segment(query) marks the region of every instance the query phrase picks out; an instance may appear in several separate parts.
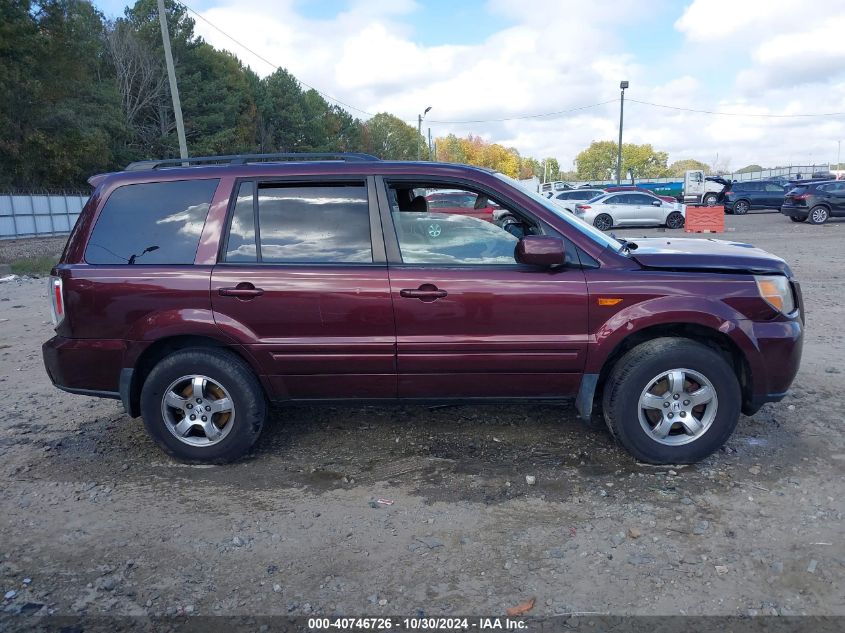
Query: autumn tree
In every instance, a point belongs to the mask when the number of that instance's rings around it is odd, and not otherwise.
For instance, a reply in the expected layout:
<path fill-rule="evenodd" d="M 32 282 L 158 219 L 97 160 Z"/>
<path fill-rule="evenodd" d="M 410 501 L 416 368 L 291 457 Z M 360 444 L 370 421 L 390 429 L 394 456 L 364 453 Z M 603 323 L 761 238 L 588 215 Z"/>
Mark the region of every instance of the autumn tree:
<path fill-rule="evenodd" d="M 653 178 L 665 176 L 667 172 L 668 153 L 659 151 L 655 151 L 650 144 L 622 144 L 622 170 L 623 180 L 630 173 L 633 178 Z M 578 154 L 575 160 L 579 177 L 586 180 L 597 180 L 612 179 L 616 172 L 616 167 L 618 151 L 618 143 L 611 141 L 593 141 L 590 146 Z"/>

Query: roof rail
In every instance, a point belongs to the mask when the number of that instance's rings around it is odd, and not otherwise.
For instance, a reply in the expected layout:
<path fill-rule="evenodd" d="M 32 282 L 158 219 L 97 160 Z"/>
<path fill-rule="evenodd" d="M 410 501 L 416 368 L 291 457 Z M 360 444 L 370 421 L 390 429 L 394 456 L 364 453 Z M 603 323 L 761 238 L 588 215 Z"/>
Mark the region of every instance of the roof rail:
<path fill-rule="evenodd" d="M 362 162 L 377 161 L 381 159 L 369 154 L 352 152 L 339 152 L 335 153 L 284 153 L 262 154 L 245 154 L 199 157 L 193 157 L 182 159 L 147 160 L 132 162 L 126 167 L 124 171 L 136 171 L 156 169 L 167 167 L 198 166 L 220 164 L 239 165 L 257 162 L 287 160 L 335 160 L 351 162 Z"/>

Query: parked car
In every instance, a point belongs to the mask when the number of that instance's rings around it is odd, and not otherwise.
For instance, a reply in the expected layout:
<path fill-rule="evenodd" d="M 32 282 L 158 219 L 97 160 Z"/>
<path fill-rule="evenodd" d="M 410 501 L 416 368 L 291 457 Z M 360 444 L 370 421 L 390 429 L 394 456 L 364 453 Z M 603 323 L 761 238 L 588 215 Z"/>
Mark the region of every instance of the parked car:
<path fill-rule="evenodd" d="M 807 221 L 812 224 L 823 224 L 831 217 L 840 217 L 845 216 L 845 181 L 837 180 L 808 183 L 796 186 L 788 192 L 780 211 L 794 222 L 802 222 Z"/>
<path fill-rule="evenodd" d="M 576 204 L 587 201 L 605 193 L 603 189 L 573 189 L 573 190 L 557 193 L 551 197 L 551 201 L 557 204 L 568 211 L 573 212 Z"/>
<path fill-rule="evenodd" d="M 609 193 L 623 191 L 629 191 L 643 193 L 656 197 L 668 203 L 678 205 L 680 204 L 676 198 L 670 196 L 660 195 L 650 190 L 635 186 L 615 186 L 611 187 L 607 187 L 604 191 Z"/>
<path fill-rule="evenodd" d="M 614 227 L 637 226 L 665 226 L 673 229 L 682 228 L 685 220 L 685 207 L 674 201 L 672 203 L 666 202 L 650 194 L 634 192 L 635 193 L 608 193 L 581 204 L 575 205 L 575 216 L 603 231 L 607 231 Z"/>
<path fill-rule="evenodd" d="M 423 193 L 429 210 L 435 210 L 445 213 L 457 213 L 467 215 L 491 222 L 493 221 L 494 206 L 486 197 L 467 192 L 441 191 L 435 191 L 431 193 Z"/>
<path fill-rule="evenodd" d="M 783 185 L 775 181 L 767 180 L 733 182 L 726 186 L 722 193 L 724 206 L 726 213 L 732 213 L 738 215 L 743 215 L 754 209 L 779 209 L 783 203 L 786 191 Z"/>
<path fill-rule="evenodd" d="M 150 436 L 169 455 L 188 462 L 226 462 L 249 452 L 267 419 L 268 402 L 404 401 L 465 402 L 575 398 L 576 411 L 587 420 L 597 408 L 618 441 L 640 460 L 664 464 L 695 462 L 716 451 L 733 432 L 741 412 L 751 415 L 767 402 L 782 400 L 799 368 L 803 334 L 803 306 L 799 285 L 785 261 L 752 246 L 725 241 L 654 238 L 633 242 L 614 239 L 505 176 L 480 168 L 451 164 L 383 161 L 359 154 L 313 155 L 286 154 L 147 161 L 89 179 L 94 188 L 48 281 L 56 335 L 43 345 L 44 365 L 53 384 L 72 393 L 119 399 L 130 417 L 142 416 Z M 423 190 L 463 191 L 495 201 L 502 211 L 493 223 L 460 212 L 429 209 Z"/>

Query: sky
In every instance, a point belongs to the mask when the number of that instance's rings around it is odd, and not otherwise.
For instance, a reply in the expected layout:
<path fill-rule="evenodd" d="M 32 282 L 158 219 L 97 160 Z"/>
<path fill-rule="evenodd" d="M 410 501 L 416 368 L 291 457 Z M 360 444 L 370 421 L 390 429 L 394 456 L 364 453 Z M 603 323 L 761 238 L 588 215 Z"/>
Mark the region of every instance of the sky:
<path fill-rule="evenodd" d="M 727 170 L 755 163 L 765 166 L 835 162 L 845 133 L 845 0 L 188 0 L 185 4 L 198 13 L 195 31 L 216 47 L 231 51 L 262 77 L 273 72 L 273 64 L 288 69 L 304 83 L 345 104 L 353 115 L 364 118 L 385 110 L 413 124 L 428 105 L 432 108 L 423 122 L 424 134 L 430 127 L 433 136 L 475 134 L 536 158 L 557 157 L 563 170 L 572 169 L 575 156 L 593 140 L 614 140 L 618 137 L 620 79 L 631 82 L 625 93 L 624 142 L 647 143 L 669 154 L 669 161 L 692 158 Z M 107 17 L 123 14 L 124 0 L 94 0 Z M 730 116 L 681 111 L 637 102 L 738 115 Z M 820 117 L 784 117 L 820 113 L 843 113 Z M 259 59 L 233 38 L 267 60 Z"/>

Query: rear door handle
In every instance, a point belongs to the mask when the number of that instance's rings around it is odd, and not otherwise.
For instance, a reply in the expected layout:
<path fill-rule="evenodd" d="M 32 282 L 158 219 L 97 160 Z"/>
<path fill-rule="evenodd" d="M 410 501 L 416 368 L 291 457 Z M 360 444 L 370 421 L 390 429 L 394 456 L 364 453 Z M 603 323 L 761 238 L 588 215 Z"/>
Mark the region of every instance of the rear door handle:
<path fill-rule="evenodd" d="M 416 298 L 425 302 L 431 302 L 437 299 L 446 297 L 448 295 L 447 291 L 439 289 L 434 284 L 423 284 L 417 289 L 404 289 L 400 290 L 400 297 L 407 298 Z"/>
<path fill-rule="evenodd" d="M 222 296 L 230 296 L 242 299 L 249 299 L 264 295 L 264 290 L 260 288 L 256 288 L 252 283 L 246 282 L 240 282 L 235 288 L 227 287 L 219 288 L 218 294 Z"/>

